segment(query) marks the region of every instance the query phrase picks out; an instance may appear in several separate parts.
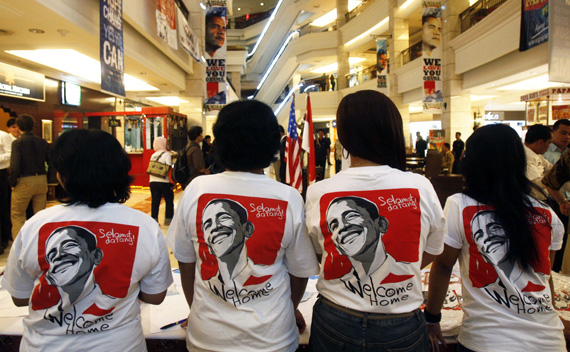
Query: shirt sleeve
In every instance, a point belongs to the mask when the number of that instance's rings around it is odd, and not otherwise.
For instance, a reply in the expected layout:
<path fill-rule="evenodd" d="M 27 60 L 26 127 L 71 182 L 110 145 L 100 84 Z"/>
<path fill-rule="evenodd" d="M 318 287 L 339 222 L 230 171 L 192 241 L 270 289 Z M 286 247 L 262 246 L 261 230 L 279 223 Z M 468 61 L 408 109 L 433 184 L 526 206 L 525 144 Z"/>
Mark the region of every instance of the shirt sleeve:
<path fill-rule="evenodd" d="M 552 225 L 552 237 L 551 244 L 549 250 L 560 250 L 562 247 L 564 232 L 565 231 L 564 226 L 560 219 L 552 209 L 550 209 L 551 216 L 552 220 L 551 227 Z"/>
<path fill-rule="evenodd" d="M 429 231 L 424 251 L 433 255 L 440 255 L 443 251 L 443 243 L 445 219 L 439 200 L 430 182 L 425 179 L 429 187 L 427 190 L 429 217 Z M 422 211 L 428 211 L 427 209 L 422 209 Z"/>
<path fill-rule="evenodd" d="M 168 250 L 162 232 L 158 229 L 156 245 L 152 247 L 156 250 L 153 253 L 153 266 L 149 273 L 140 281 L 140 290 L 147 294 L 157 294 L 166 291 L 173 281 Z"/>
<path fill-rule="evenodd" d="M 9 134 L 4 134 L 1 139 L 0 142 L 2 144 L 3 152 L 0 156 L 0 162 L 3 162 L 10 161 L 11 156 L 12 144 L 13 140 Z"/>
<path fill-rule="evenodd" d="M 14 242 L 11 248 L 4 273 L 1 283 L 2 287 L 8 291 L 12 297 L 23 299 L 27 299 L 31 297 L 34 287 L 35 278 L 30 275 L 24 268 L 22 256 L 22 244 L 21 239 L 22 235 L 20 234 Z"/>
<path fill-rule="evenodd" d="M 289 273 L 297 277 L 306 278 L 318 274 L 319 270 L 317 259 L 306 230 L 303 209 L 303 205 L 301 197 L 297 193 L 297 200 L 293 196 L 289 204 L 293 217 L 292 221 L 293 233 L 293 237 L 285 251 L 285 264 Z"/>
<path fill-rule="evenodd" d="M 570 181 L 570 149 L 561 155 L 560 159 L 556 163 L 546 174 L 542 180 L 543 184 L 555 190 L 559 190 L 566 182 Z"/>
<path fill-rule="evenodd" d="M 178 208 L 175 213 L 167 233 L 166 240 L 176 259 L 181 262 L 186 263 L 194 263 L 197 259 L 188 223 L 190 216 L 187 215 L 191 213 L 186 205 L 186 198 L 188 198 L 193 189 L 196 182 L 192 182 L 185 190 L 179 202 Z"/>
<path fill-rule="evenodd" d="M 445 205 L 444 212 L 445 219 L 444 234 L 445 238 L 444 243 L 456 249 L 461 249 L 463 246 L 464 234 L 464 230 L 462 224 L 462 220 L 463 218 L 461 208 L 459 204 L 459 199 L 460 195 L 456 195 L 448 198 Z"/>
<path fill-rule="evenodd" d="M 308 235 L 313 245 L 314 251 L 318 254 L 322 254 L 323 250 L 319 242 L 319 236 L 320 232 L 319 227 L 319 205 L 317 197 L 314 192 L 312 186 L 310 186 L 307 191 L 305 209 L 306 224 Z"/>

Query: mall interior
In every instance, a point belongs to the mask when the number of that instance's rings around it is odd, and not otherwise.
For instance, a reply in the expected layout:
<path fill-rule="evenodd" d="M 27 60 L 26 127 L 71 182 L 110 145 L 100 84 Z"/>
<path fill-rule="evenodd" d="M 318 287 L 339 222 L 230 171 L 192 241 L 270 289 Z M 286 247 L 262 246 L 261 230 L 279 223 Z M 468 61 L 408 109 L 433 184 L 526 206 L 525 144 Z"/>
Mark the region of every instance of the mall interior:
<path fill-rule="evenodd" d="M 294 98 L 297 125 L 302 128 L 307 111 L 307 97 L 310 96 L 314 130 L 324 130 L 333 143 L 337 139 L 335 117 L 337 107 L 343 97 L 360 90 L 377 90 L 386 94 L 396 104 L 403 119 L 404 135 L 408 152 L 413 154 L 417 131 L 424 137 L 437 129 L 448 144 L 453 142 L 458 131 L 466 141 L 476 127 L 496 123 L 508 124 L 523 137 L 526 126 L 538 123 L 551 126 L 557 118 L 570 116 L 570 83 L 549 81 L 549 46 L 546 42 L 524 51 L 519 50 L 521 26 L 521 0 L 442 0 L 441 57 L 443 109 L 438 113 L 423 111 L 424 75 L 421 57 L 422 29 L 422 0 L 227 0 L 226 63 L 227 103 L 242 99 L 258 99 L 272 108 L 280 124 L 287 130 L 291 103 Z M 198 125 L 210 136 L 219 110 L 206 104 L 206 64 L 204 46 L 206 3 L 199 0 L 124 0 L 122 16 L 125 95 L 113 94 L 101 88 L 100 1 L 93 0 L 0 0 L 0 86 L 10 84 L 10 70 L 26 75 L 39 89 L 39 97 L 0 91 L 0 130 L 6 130 L 6 121 L 13 115 L 30 114 L 36 119 L 34 133 L 52 143 L 66 130 L 81 128 L 102 129 L 116 137 L 130 156 L 136 189 L 129 204 L 150 213 L 147 167 L 154 137 L 166 136 L 171 150 L 182 151 L 187 144 L 187 128 Z M 175 4 L 178 28 L 182 15 L 198 41 L 197 52 L 190 53 L 177 42 L 176 28 L 165 37 L 156 18 L 161 2 Z M 387 88 L 378 88 L 377 43 L 380 39 L 387 42 Z"/>

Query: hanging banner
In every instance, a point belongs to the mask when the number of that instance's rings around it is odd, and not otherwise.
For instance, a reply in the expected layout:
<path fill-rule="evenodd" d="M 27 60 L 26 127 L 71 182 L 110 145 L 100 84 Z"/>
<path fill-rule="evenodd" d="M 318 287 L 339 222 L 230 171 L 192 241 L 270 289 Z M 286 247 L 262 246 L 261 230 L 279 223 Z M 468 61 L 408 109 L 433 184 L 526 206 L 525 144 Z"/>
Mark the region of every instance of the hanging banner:
<path fill-rule="evenodd" d="M 377 42 L 377 50 L 376 48 L 377 56 L 377 88 L 387 88 L 388 61 L 387 56 L 387 39 L 379 39 Z"/>
<path fill-rule="evenodd" d="M 443 109 L 443 97 L 441 76 L 442 58 L 441 40 L 442 32 L 442 16 L 441 1 L 422 1 L 422 49 L 424 92 L 423 102 L 423 113 L 441 114 Z"/>
<path fill-rule="evenodd" d="M 210 1 L 206 12 L 205 45 L 205 51 L 204 56 L 206 60 L 206 105 L 215 105 L 207 107 L 210 109 L 216 109 L 222 105 L 226 105 L 226 46 L 226 38 L 227 14 L 226 1 Z"/>
<path fill-rule="evenodd" d="M 549 0 L 523 0 L 521 18 L 520 42 L 519 49 L 521 51 L 525 51 L 542 43 L 548 41 L 549 35 Z"/>
<path fill-rule="evenodd" d="M 178 24 L 179 32 L 178 30 L 180 45 L 183 50 L 187 52 L 196 62 L 200 62 L 200 57 L 199 38 L 192 29 L 182 11 L 178 8 L 177 10 L 178 14 Z"/>
<path fill-rule="evenodd" d="M 549 67 L 549 81 L 570 83 L 570 20 L 570 1 L 553 1 L 547 6 L 550 6 L 549 17 L 549 21 L 551 25 L 548 42 L 549 55 L 548 59 Z"/>
<path fill-rule="evenodd" d="M 124 49 L 123 45 L 122 4 L 122 0 L 100 0 L 100 52 L 101 74 L 101 89 L 107 92 L 125 97 L 124 74 Z"/>
<path fill-rule="evenodd" d="M 176 33 L 176 20 L 175 16 L 176 12 L 176 6 L 174 0 L 157 0 L 156 18 L 157 26 L 157 35 L 163 40 L 168 43 L 169 46 L 174 49 L 178 49 Z"/>
<path fill-rule="evenodd" d="M 429 130 L 429 149 L 435 149 L 441 152 L 443 145 L 445 142 L 445 130 Z"/>

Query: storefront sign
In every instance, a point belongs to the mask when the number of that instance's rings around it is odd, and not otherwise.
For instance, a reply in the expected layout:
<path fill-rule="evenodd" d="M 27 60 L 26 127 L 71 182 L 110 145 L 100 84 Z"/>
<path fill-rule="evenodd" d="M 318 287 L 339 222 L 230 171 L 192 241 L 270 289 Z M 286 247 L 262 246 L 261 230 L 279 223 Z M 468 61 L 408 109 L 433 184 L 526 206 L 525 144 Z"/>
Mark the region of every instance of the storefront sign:
<path fill-rule="evenodd" d="M 500 119 L 500 115 L 499 114 L 495 114 L 490 112 L 487 112 L 484 116 L 484 120 L 490 121 L 494 120 L 498 120 Z"/>
<path fill-rule="evenodd" d="M 226 50 L 227 46 L 226 39 L 227 15 L 226 0 L 209 1 L 206 14 L 205 43 L 205 51 L 204 56 L 206 60 L 206 99 L 205 104 L 209 105 L 208 109 L 216 109 L 227 103 L 226 80 Z"/>
<path fill-rule="evenodd" d="M 0 95 L 40 101 L 45 101 L 45 91 L 44 87 L 45 75 L 37 73 L 6 64 L 0 63 Z"/>
<path fill-rule="evenodd" d="M 422 1 L 422 49 L 424 92 L 424 97 L 422 102 L 424 113 L 441 114 L 443 109 L 442 73 L 441 69 L 442 65 L 442 51 L 441 47 L 442 27 L 442 16 L 441 1 Z"/>
<path fill-rule="evenodd" d="M 387 87 L 388 60 L 387 55 L 387 39 L 379 39 L 377 42 L 377 88 L 384 89 L 388 88 Z"/>
<path fill-rule="evenodd" d="M 125 96 L 124 77 L 124 57 L 123 36 L 122 13 L 122 0 L 100 0 L 100 51 L 101 73 L 101 89 L 110 93 L 122 96 Z"/>
<path fill-rule="evenodd" d="M 570 87 L 568 88 L 552 88 L 546 89 L 528 94 L 521 96 L 521 101 L 529 101 L 537 99 L 539 99 L 555 94 L 566 94 L 570 93 Z"/>
<path fill-rule="evenodd" d="M 549 17 L 549 21 L 551 25 L 548 44 L 549 50 L 549 55 L 548 59 L 549 67 L 549 81 L 570 83 L 570 22 L 567 20 L 570 19 L 570 1 L 553 1 L 548 5 L 550 6 Z"/>
<path fill-rule="evenodd" d="M 519 51 L 524 51 L 529 49 L 549 40 L 549 0 L 523 0 L 522 7 Z"/>

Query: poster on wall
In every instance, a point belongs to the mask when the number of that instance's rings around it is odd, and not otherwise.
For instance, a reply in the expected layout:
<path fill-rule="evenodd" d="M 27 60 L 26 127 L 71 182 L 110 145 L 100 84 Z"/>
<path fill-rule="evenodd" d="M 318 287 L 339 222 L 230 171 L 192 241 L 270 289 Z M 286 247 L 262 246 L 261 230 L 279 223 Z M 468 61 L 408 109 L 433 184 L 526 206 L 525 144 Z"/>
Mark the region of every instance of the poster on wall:
<path fill-rule="evenodd" d="M 157 35 L 163 40 L 168 43 L 169 46 L 174 49 L 178 49 L 176 33 L 176 6 L 174 0 L 157 0 L 156 18 L 157 26 Z"/>
<path fill-rule="evenodd" d="M 570 119 L 570 105 L 558 105 L 556 106 L 552 106 L 552 118 L 553 120 L 566 119 Z"/>
<path fill-rule="evenodd" d="M 121 96 L 125 97 L 124 72 L 124 49 L 123 45 L 122 4 L 122 0 L 116 0 L 112 1 L 106 0 L 100 0 L 100 52 L 101 74 L 101 90 Z"/>
<path fill-rule="evenodd" d="M 441 152 L 443 144 L 445 143 L 445 130 L 443 129 L 440 129 L 436 130 L 429 130 L 429 149 L 436 149 L 440 152 Z"/>
<path fill-rule="evenodd" d="M 226 1 L 210 1 L 207 8 L 205 26 L 205 50 L 204 55 L 206 62 L 206 99 L 205 104 L 208 105 L 208 109 L 217 109 L 226 104 L 227 99 L 226 84 L 226 49 L 227 45 L 226 40 L 227 12 Z"/>
<path fill-rule="evenodd" d="M 442 34 L 442 16 L 441 1 L 422 1 L 422 49 L 424 92 L 422 104 L 424 113 L 441 114 L 443 109 L 442 75 L 441 77 L 442 58 L 441 40 Z"/>
<path fill-rule="evenodd" d="M 45 87 L 44 89 L 45 75 L 2 63 L 0 63 L 0 95 L 39 101 L 45 101 Z"/>
<path fill-rule="evenodd" d="M 387 56 L 387 39 L 379 39 L 377 42 L 377 50 L 376 48 L 377 56 L 377 88 L 387 88 L 388 61 Z"/>
<path fill-rule="evenodd" d="M 553 1 L 548 5 L 550 6 L 549 17 L 549 22 L 552 24 L 549 33 L 548 45 L 549 53 L 548 59 L 549 75 L 549 81 L 570 83 L 570 21 L 567 20 L 570 18 L 570 1 Z"/>
<path fill-rule="evenodd" d="M 177 10 L 178 14 L 178 24 L 179 32 L 178 30 L 180 45 L 183 50 L 187 52 L 196 62 L 200 62 L 200 55 L 199 38 L 192 29 L 182 11 L 178 8 Z"/>
<path fill-rule="evenodd" d="M 534 47 L 544 42 L 548 41 L 549 35 L 549 0 L 523 0 L 521 11 L 521 17 L 520 38 L 519 51 L 525 51 Z"/>

